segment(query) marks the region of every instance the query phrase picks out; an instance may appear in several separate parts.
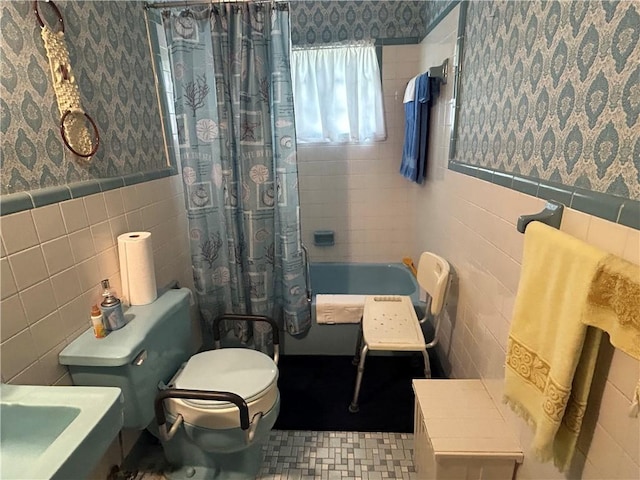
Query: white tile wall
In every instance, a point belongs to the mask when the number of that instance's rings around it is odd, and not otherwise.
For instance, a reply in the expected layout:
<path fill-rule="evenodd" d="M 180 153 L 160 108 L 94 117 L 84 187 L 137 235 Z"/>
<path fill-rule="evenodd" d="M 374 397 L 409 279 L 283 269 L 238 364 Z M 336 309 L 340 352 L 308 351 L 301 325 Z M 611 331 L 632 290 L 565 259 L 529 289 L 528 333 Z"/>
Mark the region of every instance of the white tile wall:
<path fill-rule="evenodd" d="M 406 82 L 413 76 L 418 58 L 418 45 L 383 46 L 382 63 L 383 87 L 387 133 L 387 140 L 366 145 L 298 145 L 301 216 L 304 243 L 309 247 L 311 261 L 399 262 L 410 253 L 412 224 L 407 187 L 408 182 L 398 174 L 404 135 L 404 114 L 402 99 Z M 317 247 L 313 245 L 313 234 L 314 230 L 335 230 L 336 245 L 332 247 Z"/>
<path fill-rule="evenodd" d="M 174 176 L 1 217 L 0 222 L 3 248 L 1 257 L 0 346 L 2 381 L 10 383 L 70 384 L 66 369 L 58 364 L 58 353 L 71 341 L 88 328 L 90 307 L 100 298 L 99 281 L 107 277 L 117 292 L 120 288 L 117 236 L 123 232 L 144 229 L 152 233 L 157 284 L 161 287 L 174 280 L 191 289 L 192 283 L 186 213 L 184 209 L 181 177 Z"/>
<path fill-rule="evenodd" d="M 482 378 L 497 403 L 501 404 L 505 347 L 519 276 L 523 239 L 516 231 L 515 224 L 519 214 L 541 211 L 544 201 L 442 168 L 448 155 L 448 129 L 444 112 L 451 94 L 451 85 L 447 85 L 436 107 L 434 118 L 444 123 L 434 130 L 443 133 L 432 137 L 428 183 L 423 186 L 410 186 L 409 200 L 416 208 L 413 223 L 417 226 L 412 254 L 415 259 L 422 250 L 432 250 L 450 260 L 457 276 L 457 301 L 452 303 L 445 314 L 440 354 L 453 378 Z M 568 478 L 617 479 L 640 479 L 640 419 L 626 416 L 632 395 L 640 374 L 640 362 L 612 348 L 612 359 L 605 365 L 600 365 L 594 383 L 602 386 L 601 391 L 591 402 L 584 425 L 592 425 L 593 434 L 582 439 L 577 457 L 584 462 L 584 470 L 573 469 Z M 564 215 L 561 230 L 640 265 L 640 232 L 568 208 Z M 502 411 L 516 429 L 525 448 L 525 462 L 518 472 L 518 479 L 562 479 L 566 477 L 549 464 L 538 463 L 526 449 L 531 439 L 531 429 L 505 406 Z M 452 54 L 452 50 L 441 42 L 442 34 L 435 42 L 428 38 L 423 42 L 421 69 L 427 64 Z"/>

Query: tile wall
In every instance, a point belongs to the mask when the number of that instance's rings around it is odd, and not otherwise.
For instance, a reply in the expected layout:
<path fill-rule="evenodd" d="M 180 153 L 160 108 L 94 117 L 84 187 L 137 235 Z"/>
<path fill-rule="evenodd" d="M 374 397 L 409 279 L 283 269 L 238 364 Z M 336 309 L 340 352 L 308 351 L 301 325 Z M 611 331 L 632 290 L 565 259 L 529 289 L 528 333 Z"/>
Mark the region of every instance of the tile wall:
<path fill-rule="evenodd" d="M 300 199 L 302 216 L 303 240 L 309 249 L 311 262 L 347 261 L 360 262 L 399 262 L 410 253 L 411 233 L 414 228 L 408 197 L 408 181 L 398 174 L 404 135 L 404 108 L 402 104 L 402 95 L 407 81 L 416 74 L 415 67 L 418 56 L 419 45 L 383 46 L 382 61 L 383 90 L 386 110 L 387 141 L 363 145 L 298 145 Z M 313 234 L 314 230 L 334 230 L 336 245 L 331 247 L 317 247 L 313 245 Z"/>
<path fill-rule="evenodd" d="M 120 290 L 119 262 L 117 248 L 117 236 L 128 231 L 144 230 L 152 233 L 156 278 L 159 288 L 176 279 L 183 286 L 191 288 L 192 282 L 187 224 L 180 176 L 172 176 L 4 216 L 1 221 L 2 231 L 0 306 L 0 359 L 2 382 L 17 384 L 67 385 L 71 382 L 65 367 L 58 364 L 58 353 L 72 340 L 89 328 L 90 307 L 100 296 L 100 279 L 108 278 L 116 291 Z"/>
<path fill-rule="evenodd" d="M 446 169 L 448 138 L 451 85 L 446 85 L 433 117 L 430 151 L 429 179 L 424 186 L 409 186 L 409 202 L 414 205 L 415 236 L 412 253 L 415 259 L 426 248 L 450 260 L 457 276 L 451 303 L 446 313 L 439 352 L 452 378 L 482 378 L 497 403 L 501 405 L 506 341 L 519 278 L 524 237 L 515 230 L 516 219 L 521 214 L 539 212 L 545 201 Z M 627 355 L 610 347 L 607 342 L 597 370 L 584 428 L 588 433 L 580 442 L 578 460 L 584 464 L 583 472 L 578 467 L 564 476 L 550 464 L 540 464 L 526 451 L 532 436 L 529 427 L 505 406 L 502 411 L 517 431 L 525 450 L 525 461 L 518 473 L 518 479 L 582 478 L 587 479 L 640 479 L 640 420 L 627 415 L 633 391 L 640 375 L 640 363 Z M 636 263 L 640 263 L 640 231 L 622 226 L 568 208 L 564 215 L 561 230 Z M 453 48 L 437 28 L 422 43 L 420 71 L 434 59 L 453 55 Z"/>

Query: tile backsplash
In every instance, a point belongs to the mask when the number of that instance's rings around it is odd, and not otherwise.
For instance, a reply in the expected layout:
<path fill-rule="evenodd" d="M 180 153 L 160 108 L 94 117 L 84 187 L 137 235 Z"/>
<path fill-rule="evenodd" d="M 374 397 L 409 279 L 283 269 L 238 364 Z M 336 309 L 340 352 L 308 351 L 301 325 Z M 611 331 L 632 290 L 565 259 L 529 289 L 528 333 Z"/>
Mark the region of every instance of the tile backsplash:
<path fill-rule="evenodd" d="M 17 384 L 70 384 L 66 368 L 58 364 L 58 353 L 70 342 L 89 327 L 90 306 L 98 301 L 100 293 L 99 281 L 108 277 L 116 292 L 120 292 L 120 283 L 117 236 L 128 231 L 146 230 L 152 233 L 157 286 L 162 287 L 177 279 L 181 286 L 192 287 L 189 246 L 181 176 L 172 176 L 8 215 L 2 217 L 2 239 L 0 303 L 0 348 L 2 381 Z"/>

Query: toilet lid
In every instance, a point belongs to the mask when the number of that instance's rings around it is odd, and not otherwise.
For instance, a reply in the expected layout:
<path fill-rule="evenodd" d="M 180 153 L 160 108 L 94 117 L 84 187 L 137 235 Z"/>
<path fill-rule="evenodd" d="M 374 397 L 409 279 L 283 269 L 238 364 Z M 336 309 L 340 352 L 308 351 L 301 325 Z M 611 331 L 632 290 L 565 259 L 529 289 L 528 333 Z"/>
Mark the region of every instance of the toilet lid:
<path fill-rule="evenodd" d="M 174 381 L 175 388 L 214 391 L 223 391 L 235 393 L 248 402 L 260 396 L 276 382 L 278 377 L 278 369 L 272 359 L 263 353 L 254 350 L 241 348 L 229 348 L 202 352 L 191 357 L 182 371 Z M 200 407 L 219 408 L 227 408 L 231 403 L 224 402 L 188 399 L 183 401 Z"/>

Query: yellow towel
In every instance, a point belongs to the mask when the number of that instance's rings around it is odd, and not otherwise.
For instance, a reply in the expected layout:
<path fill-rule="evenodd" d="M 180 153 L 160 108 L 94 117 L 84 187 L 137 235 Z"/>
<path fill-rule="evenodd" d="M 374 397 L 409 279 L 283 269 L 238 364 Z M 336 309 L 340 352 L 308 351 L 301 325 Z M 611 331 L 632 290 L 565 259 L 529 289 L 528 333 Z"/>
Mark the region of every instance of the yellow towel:
<path fill-rule="evenodd" d="M 640 266 L 634 264 L 613 255 L 608 255 L 601 263 L 597 271 L 588 296 L 586 313 L 582 320 L 586 324 L 600 328 L 609 333 L 611 344 L 640 361 Z"/>
<path fill-rule="evenodd" d="M 581 320 L 590 287 L 600 261 L 605 257 L 606 253 L 579 240 L 539 222 L 532 222 L 526 228 L 521 274 L 508 341 L 505 375 L 504 400 L 518 414 L 534 427 L 535 433 L 532 445 L 533 453 L 542 461 L 552 460 L 562 472 L 569 467 L 574 453 L 585 410 L 602 332 L 584 325 Z"/>

